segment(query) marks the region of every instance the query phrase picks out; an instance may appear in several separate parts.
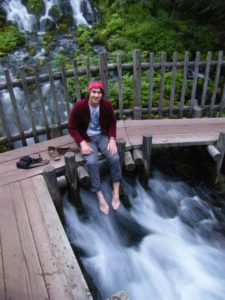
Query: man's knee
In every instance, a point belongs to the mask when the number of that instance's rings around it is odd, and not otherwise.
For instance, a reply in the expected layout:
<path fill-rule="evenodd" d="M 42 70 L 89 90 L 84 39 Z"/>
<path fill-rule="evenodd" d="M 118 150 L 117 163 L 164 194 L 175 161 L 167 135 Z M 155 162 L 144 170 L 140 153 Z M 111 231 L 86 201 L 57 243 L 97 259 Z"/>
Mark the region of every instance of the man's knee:
<path fill-rule="evenodd" d="M 118 153 L 114 154 L 109 157 L 109 162 L 112 164 L 119 164 L 120 163 L 120 159 Z"/>

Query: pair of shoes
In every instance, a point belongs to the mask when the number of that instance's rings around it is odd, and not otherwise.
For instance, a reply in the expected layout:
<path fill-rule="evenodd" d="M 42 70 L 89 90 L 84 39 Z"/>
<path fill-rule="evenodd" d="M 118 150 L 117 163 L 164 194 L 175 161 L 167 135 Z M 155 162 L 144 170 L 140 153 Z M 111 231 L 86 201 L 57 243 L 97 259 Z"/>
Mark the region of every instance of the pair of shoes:
<path fill-rule="evenodd" d="M 60 155 L 64 155 L 67 152 L 73 152 L 78 153 L 79 151 L 79 149 L 74 147 L 59 147 L 49 146 L 48 149 L 49 156 L 54 160 L 58 160 L 60 159 Z"/>
<path fill-rule="evenodd" d="M 26 169 L 28 169 L 45 165 L 49 163 L 49 160 L 43 160 L 39 153 L 37 158 L 30 156 L 27 155 L 20 158 L 19 161 L 16 162 L 16 166 L 19 168 Z"/>

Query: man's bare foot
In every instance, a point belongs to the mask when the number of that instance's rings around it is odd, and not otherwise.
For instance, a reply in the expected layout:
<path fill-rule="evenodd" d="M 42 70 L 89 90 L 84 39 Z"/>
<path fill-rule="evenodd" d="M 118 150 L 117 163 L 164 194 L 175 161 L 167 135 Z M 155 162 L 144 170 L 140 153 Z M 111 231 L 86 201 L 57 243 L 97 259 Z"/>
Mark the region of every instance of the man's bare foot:
<path fill-rule="evenodd" d="M 115 195 L 114 193 L 112 200 L 112 206 L 114 210 L 117 210 L 119 208 L 120 204 L 119 195 Z"/>
<path fill-rule="evenodd" d="M 109 207 L 106 201 L 102 192 L 100 191 L 99 191 L 96 193 L 99 205 L 99 208 L 102 213 L 106 215 L 108 215 L 109 211 Z"/>
<path fill-rule="evenodd" d="M 113 182 L 113 189 L 112 206 L 114 210 L 117 210 L 118 209 L 120 204 L 119 193 L 120 182 Z"/>

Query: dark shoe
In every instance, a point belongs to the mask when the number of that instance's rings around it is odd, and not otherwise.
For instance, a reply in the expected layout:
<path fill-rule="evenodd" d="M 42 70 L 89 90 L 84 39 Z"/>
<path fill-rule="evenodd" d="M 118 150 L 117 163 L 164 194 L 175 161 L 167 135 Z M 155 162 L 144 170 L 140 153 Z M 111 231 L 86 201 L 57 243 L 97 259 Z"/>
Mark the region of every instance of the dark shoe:
<path fill-rule="evenodd" d="M 45 165 L 49 163 L 49 161 L 47 160 L 43 160 L 39 153 L 37 158 L 30 156 L 24 156 L 19 159 L 20 160 L 16 162 L 16 166 L 19 168 L 26 169 L 28 169 Z"/>

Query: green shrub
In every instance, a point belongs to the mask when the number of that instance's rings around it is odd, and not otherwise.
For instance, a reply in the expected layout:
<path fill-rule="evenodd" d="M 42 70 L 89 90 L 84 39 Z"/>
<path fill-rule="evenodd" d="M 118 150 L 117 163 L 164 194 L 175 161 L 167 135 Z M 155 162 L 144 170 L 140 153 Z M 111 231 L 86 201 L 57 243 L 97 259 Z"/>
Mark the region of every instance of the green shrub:
<path fill-rule="evenodd" d="M 22 46 L 25 44 L 25 38 L 18 30 L 14 25 L 8 25 L 0 29 L 0 56 L 3 56 Z"/>

